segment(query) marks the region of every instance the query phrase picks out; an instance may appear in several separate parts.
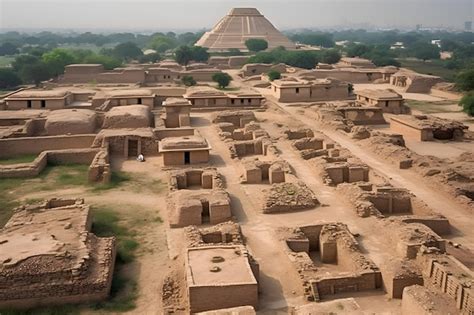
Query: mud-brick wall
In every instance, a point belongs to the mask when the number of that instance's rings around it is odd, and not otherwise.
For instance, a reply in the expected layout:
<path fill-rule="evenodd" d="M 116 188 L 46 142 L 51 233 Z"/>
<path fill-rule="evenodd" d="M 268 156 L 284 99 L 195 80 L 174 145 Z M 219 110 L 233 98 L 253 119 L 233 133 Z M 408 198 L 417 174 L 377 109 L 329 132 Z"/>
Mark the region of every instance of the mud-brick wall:
<path fill-rule="evenodd" d="M 0 157 L 5 158 L 28 154 L 37 154 L 43 151 L 52 150 L 70 149 L 89 148 L 92 144 L 96 134 L 88 134 L 86 135 L 57 136 L 35 137 L 3 139 L 0 140 Z"/>
<path fill-rule="evenodd" d="M 390 127 L 391 131 L 402 134 L 403 136 L 419 141 L 429 141 L 433 140 L 433 133 L 431 129 L 419 129 L 409 125 L 401 121 L 392 118 L 390 121 Z"/>
<path fill-rule="evenodd" d="M 48 163 L 55 164 L 90 164 L 96 155 L 99 151 L 99 149 L 87 149 L 83 150 L 60 150 L 47 152 L 48 156 Z"/>
<path fill-rule="evenodd" d="M 337 276 L 330 278 L 322 279 L 316 282 L 315 284 L 318 290 L 319 296 L 323 297 L 329 295 L 346 292 L 357 292 L 361 291 L 374 290 L 380 288 L 381 280 L 381 276 L 380 272 L 368 272 L 363 274 L 351 276 Z"/>
<path fill-rule="evenodd" d="M 258 301 L 258 283 L 251 283 L 245 284 L 237 284 L 205 286 L 189 286 L 189 297 L 190 311 L 194 313 L 203 311 L 251 305 L 252 306 L 257 307 Z"/>

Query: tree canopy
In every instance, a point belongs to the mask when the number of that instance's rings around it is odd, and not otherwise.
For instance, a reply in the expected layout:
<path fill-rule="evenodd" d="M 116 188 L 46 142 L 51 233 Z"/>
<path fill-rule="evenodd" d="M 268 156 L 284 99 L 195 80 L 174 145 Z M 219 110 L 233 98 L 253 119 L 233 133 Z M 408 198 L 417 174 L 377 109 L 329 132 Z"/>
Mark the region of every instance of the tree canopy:
<path fill-rule="evenodd" d="M 267 74 L 270 81 L 272 81 L 277 80 L 281 78 L 281 73 L 278 71 L 274 70 L 270 70 Z"/>
<path fill-rule="evenodd" d="M 225 88 L 229 85 L 232 80 L 232 78 L 229 74 L 225 73 L 216 73 L 212 76 L 212 80 L 217 83 L 219 88 Z"/>
<path fill-rule="evenodd" d="M 334 49 L 328 49 L 323 52 L 321 59 L 322 62 L 329 64 L 334 64 L 340 61 L 341 57 L 341 55 L 338 50 Z"/>
<path fill-rule="evenodd" d="M 186 66 L 188 65 L 190 61 L 205 62 L 209 59 L 209 53 L 208 53 L 206 48 L 201 47 L 197 46 L 191 46 L 193 47 L 183 45 L 177 48 L 174 53 L 175 53 L 175 60 L 180 64 Z"/>
<path fill-rule="evenodd" d="M 4 68 L 0 68 L 0 89 L 7 89 L 16 87 L 22 83 L 22 82 L 19 76 L 11 69 Z"/>
<path fill-rule="evenodd" d="M 459 103 L 460 106 L 462 106 L 464 112 L 470 116 L 474 116 L 474 92 L 471 92 L 463 96 Z"/>
<path fill-rule="evenodd" d="M 474 68 L 473 68 L 462 71 L 458 74 L 456 78 L 456 86 L 459 90 L 464 91 L 473 91 L 474 89 Z"/>
<path fill-rule="evenodd" d="M 290 40 L 291 39 L 296 42 L 302 43 L 308 45 L 316 46 L 320 46 L 326 48 L 330 48 L 335 46 L 335 43 L 333 39 L 333 35 L 332 34 L 316 32 L 302 32 L 304 33 L 295 34 L 290 36 Z"/>
<path fill-rule="evenodd" d="M 9 42 L 4 42 L 6 43 L 0 44 L 0 56 L 10 55 L 14 55 L 19 53 L 17 46 Z"/>
<path fill-rule="evenodd" d="M 259 39 L 253 38 L 245 41 L 245 44 L 248 50 L 252 52 L 257 52 L 265 50 L 268 48 L 268 43 L 266 40 L 262 39 Z"/>
<path fill-rule="evenodd" d="M 143 55 L 143 53 L 141 49 L 134 43 L 130 42 L 125 42 L 127 43 L 123 43 L 119 44 L 113 48 L 113 55 L 123 60 L 129 60 L 136 59 Z"/>
<path fill-rule="evenodd" d="M 417 42 L 410 48 L 411 54 L 415 57 L 424 61 L 434 59 L 439 59 L 440 57 L 440 50 L 438 46 L 430 43 L 424 42 Z"/>

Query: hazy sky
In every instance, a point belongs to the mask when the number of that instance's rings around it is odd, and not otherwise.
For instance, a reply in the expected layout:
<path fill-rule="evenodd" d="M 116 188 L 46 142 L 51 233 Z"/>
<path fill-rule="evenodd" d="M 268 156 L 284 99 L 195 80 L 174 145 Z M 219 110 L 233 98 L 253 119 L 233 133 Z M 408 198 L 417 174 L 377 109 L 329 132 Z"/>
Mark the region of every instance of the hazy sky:
<path fill-rule="evenodd" d="M 218 0 L 54 0 L 0 0 L 0 29 L 34 29 L 57 28 L 63 29 L 138 30 L 189 30 L 210 28 L 233 7 L 256 7 L 277 27 L 281 29 L 308 27 L 327 27 L 339 25 L 358 25 L 367 24 L 384 27 L 402 26 L 412 28 L 417 24 L 428 26 L 437 26 L 462 28 L 465 21 L 472 20 L 474 13 L 474 0 L 256 0 L 252 1 Z"/>

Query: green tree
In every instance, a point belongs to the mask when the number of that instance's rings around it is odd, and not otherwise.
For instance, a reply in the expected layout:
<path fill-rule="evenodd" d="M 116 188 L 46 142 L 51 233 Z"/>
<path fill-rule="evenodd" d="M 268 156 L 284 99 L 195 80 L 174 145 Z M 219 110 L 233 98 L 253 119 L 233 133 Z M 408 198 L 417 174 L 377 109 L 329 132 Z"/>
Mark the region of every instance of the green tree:
<path fill-rule="evenodd" d="M 182 65 L 187 66 L 189 63 L 193 58 L 193 54 L 192 49 L 188 46 L 179 46 L 175 51 L 175 59 L 178 63 Z"/>
<path fill-rule="evenodd" d="M 232 80 L 232 78 L 229 74 L 225 73 L 217 73 L 213 75 L 212 78 L 213 81 L 218 83 L 218 87 L 224 89 L 222 88 L 226 88 L 229 85 Z"/>
<path fill-rule="evenodd" d="M 94 54 L 96 53 L 83 57 L 85 58 L 81 60 L 81 63 L 89 64 L 101 64 L 103 65 L 105 69 L 110 70 L 121 66 L 122 62 L 118 59 L 114 57 L 100 54 Z"/>
<path fill-rule="evenodd" d="M 456 80 L 456 86 L 459 90 L 464 91 L 473 91 L 474 89 L 474 68 L 472 68 L 461 72 L 457 75 Z"/>
<path fill-rule="evenodd" d="M 49 69 L 52 76 L 56 76 L 63 73 L 66 65 L 72 64 L 76 62 L 74 55 L 69 50 L 57 48 L 51 51 L 46 53 L 42 55 L 42 60 Z"/>
<path fill-rule="evenodd" d="M 209 53 L 207 52 L 207 48 L 202 47 L 198 46 L 192 46 L 191 49 L 192 56 L 192 60 L 198 62 L 207 62 L 209 58 Z"/>
<path fill-rule="evenodd" d="M 197 83 L 192 76 L 187 76 L 187 75 L 182 77 L 181 82 L 186 86 L 193 86 L 197 84 Z"/>
<path fill-rule="evenodd" d="M 362 44 L 351 44 L 346 48 L 346 52 L 348 57 L 360 57 L 370 52 L 370 47 L 366 45 Z"/>
<path fill-rule="evenodd" d="M 140 63 L 155 63 L 161 60 L 161 55 L 158 53 L 148 53 L 150 54 L 143 55 L 140 57 L 138 59 Z"/>
<path fill-rule="evenodd" d="M 161 34 L 156 34 L 158 35 L 154 35 L 149 44 L 149 47 L 160 53 L 162 53 L 166 52 L 166 51 L 174 48 L 177 47 L 177 43 L 175 39 L 174 38 L 170 38 Z"/>
<path fill-rule="evenodd" d="M 124 43 L 118 44 L 113 50 L 113 55 L 123 60 L 127 60 L 136 59 L 141 56 L 143 55 L 143 53 L 141 49 L 134 43 L 130 42 L 126 42 Z"/>
<path fill-rule="evenodd" d="M 329 64 L 334 64 L 338 62 L 341 58 L 341 54 L 335 49 L 330 49 L 324 51 L 321 58 L 322 62 Z"/>
<path fill-rule="evenodd" d="M 415 57 L 424 61 L 434 59 L 439 59 L 440 57 L 440 51 L 439 46 L 424 42 L 418 42 L 414 44 L 410 50 L 410 54 Z"/>
<path fill-rule="evenodd" d="M 12 69 L 2 68 L 0 70 L 0 89 L 6 89 L 16 87 L 22 83 L 21 79 L 20 78 Z"/>
<path fill-rule="evenodd" d="M 474 92 L 471 92 L 463 96 L 459 103 L 460 106 L 462 106 L 464 112 L 470 116 L 474 116 Z"/>
<path fill-rule="evenodd" d="M 18 74 L 22 69 L 24 66 L 29 65 L 35 64 L 40 62 L 40 61 L 39 57 L 31 55 L 18 55 L 12 63 L 12 67 Z"/>
<path fill-rule="evenodd" d="M 41 81 L 46 80 L 52 77 L 52 74 L 49 67 L 44 63 L 42 62 L 37 62 L 39 63 L 25 65 L 21 70 L 20 75 L 24 82 L 31 83 L 33 83 L 38 86 L 41 82 Z"/>
<path fill-rule="evenodd" d="M 252 52 L 257 52 L 265 50 L 268 48 L 268 43 L 266 40 L 262 39 L 249 39 L 245 41 L 245 44 L 248 50 Z"/>
<path fill-rule="evenodd" d="M 9 42 L 6 42 L 0 45 L 0 56 L 10 55 L 14 55 L 19 53 L 17 46 Z"/>
<path fill-rule="evenodd" d="M 281 78 L 281 73 L 275 70 L 270 70 L 267 74 L 270 81 L 272 81 L 277 80 Z"/>
<path fill-rule="evenodd" d="M 326 48 L 330 48 L 335 46 L 335 42 L 334 42 L 332 34 L 323 33 L 317 32 L 303 32 L 305 33 L 296 34 L 292 36 L 291 37 L 292 40 L 301 43 L 308 45 L 325 47 Z"/>

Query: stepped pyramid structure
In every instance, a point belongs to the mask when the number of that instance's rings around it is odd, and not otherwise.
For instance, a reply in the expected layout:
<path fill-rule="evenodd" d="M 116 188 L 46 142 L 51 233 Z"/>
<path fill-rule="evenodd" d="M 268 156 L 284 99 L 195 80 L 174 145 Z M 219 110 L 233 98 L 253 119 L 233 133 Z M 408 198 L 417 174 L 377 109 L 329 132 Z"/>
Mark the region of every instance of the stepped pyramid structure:
<path fill-rule="evenodd" d="M 279 46 L 283 46 L 287 49 L 295 49 L 295 44 L 274 27 L 256 8 L 234 8 L 215 25 L 211 31 L 205 33 L 195 45 L 205 47 L 211 51 L 224 51 L 233 48 L 235 49 L 246 50 L 245 41 L 252 38 L 263 39 L 268 42 L 269 49 L 275 48 Z"/>

